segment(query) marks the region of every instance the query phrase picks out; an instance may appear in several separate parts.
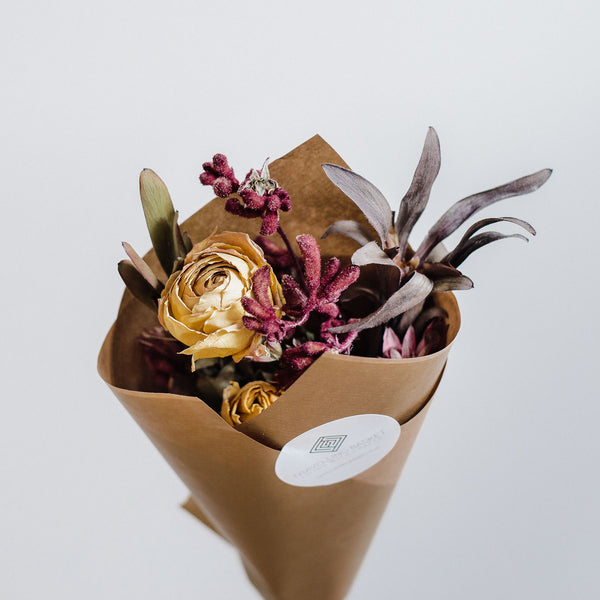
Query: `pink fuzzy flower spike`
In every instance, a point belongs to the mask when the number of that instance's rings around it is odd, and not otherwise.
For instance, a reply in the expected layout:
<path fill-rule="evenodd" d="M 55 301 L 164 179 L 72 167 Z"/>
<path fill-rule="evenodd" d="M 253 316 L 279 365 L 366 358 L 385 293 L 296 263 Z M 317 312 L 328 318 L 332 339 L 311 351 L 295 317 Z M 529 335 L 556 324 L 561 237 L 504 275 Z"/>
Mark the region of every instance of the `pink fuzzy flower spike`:
<path fill-rule="evenodd" d="M 232 214 L 246 218 L 262 218 L 262 224 L 260 234 L 264 236 L 270 236 L 279 230 L 279 211 L 288 212 L 292 207 L 289 195 L 275 180 L 271 179 L 266 160 L 261 170 L 252 169 L 246 176 L 241 186 L 235 176 L 233 170 L 229 165 L 226 157 L 221 154 L 216 154 L 211 162 L 203 163 L 204 172 L 200 176 L 200 180 L 203 185 L 211 185 L 216 196 L 227 199 L 225 209 Z"/>
<path fill-rule="evenodd" d="M 255 272 L 252 282 L 252 291 L 255 298 L 247 297 L 242 298 L 242 305 L 244 309 L 251 316 L 244 316 L 242 319 L 244 326 L 248 329 L 261 333 L 266 336 L 269 342 L 280 342 L 284 337 L 287 331 L 287 323 L 278 318 L 271 300 L 270 288 L 271 269 L 267 264 Z"/>
<path fill-rule="evenodd" d="M 219 197 L 226 198 L 237 191 L 239 187 L 239 183 L 234 174 L 233 170 L 229 165 L 226 157 L 222 154 L 214 154 L 212 162 L 203 163 L 204 172 L 200 176 L 200 182 L 204 185 L 211 185 L 215 194 Z"/>

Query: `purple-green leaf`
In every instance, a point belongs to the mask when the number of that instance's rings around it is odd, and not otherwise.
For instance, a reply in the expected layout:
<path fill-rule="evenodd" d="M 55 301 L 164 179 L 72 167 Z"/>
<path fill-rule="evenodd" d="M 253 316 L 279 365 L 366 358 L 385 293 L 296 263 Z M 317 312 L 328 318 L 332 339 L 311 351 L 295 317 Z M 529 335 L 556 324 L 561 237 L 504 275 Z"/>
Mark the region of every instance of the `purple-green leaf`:
<path fill-rule="evenodd" d="M 400 205 L 395 225 L 399 240 L 399 255 L 403 257 L 407 247 L 409 235 L 421 215 L 427 204 L 433 184 L 439 172 L 441 160 L 439 139 L 434 129 L 429 127 L 420 159 L 414 174 L 412 182 Z"/>
<path fill-rule="evenodd" d="M 532 235 L 536 235 L 536 231 L 530 224 L 523 220 L 511 217 L 501 217 L 497 218 L 489 218 L 480 220 L 471 226 L 465 233 L 455 248 L 444 257 L 440 261 L 451 264 L 455 263 L 454 257 L 461 254 L 463 248 L 468 245 L 468 240 L 472 237 L 474 233 L 487 226 L 499 222 L 510 222 L 520 226 Z M 461 262 L 467 257 L 465 256 Z"/>
<path fill-rule="evenodd" d="M 520 234 L 515 234 L 509 235 L 493 231 L 487 232 L 473 236 L 463 242 L 444 259 L 457 268 L 472 252 L 488 244 L 502 239 L 515 238 L 529 242 L 528 238 Z"/>
<path fill-rule="evenodd" d="M 172 225 L 172 231 L 173 243 L 175 251 L 176 259 L 181 258 L 185 258 L 187 253 L 186 244 L 184 240 L 183 235 L 179 227 L 178 222 L 178 211 L 175 210 Z"/>
<path fill-rule="evenodd" d="M 339 220 L 330 225 L 320 239 L 324 239 L 333 234 L 340 234 L 350 238 L 357 242 L 359 245 L 363 246 L 374 239 L 368 230 L 356 221 L 350 220 Z"/>
<path fill-rule="evenodd" d="M 122 242 L 123 247 L 131 262 L 140 274 L 159 295 L 164 286 L 160 282 L 149 266 L 141 256 L 140 257 L 130 244 L 126 242 Z"/>
<path fill-rule="evenodd" d="M 426 298 L 431 292 L 434 284 L 425 276 L 420 273 L 415 272 L 405 285 L 404 285 L 388 298 L 384 305 L 368 316 L 351 323 L 338 327 L 330 328 L 329 331 L 333 333 L 345 333 L 349 331 L 359 331 L 380 325 L 401 314 Z"/>
<path fill-rule="evenodd" d="M 167 187 L 157 174 L 150 169 L 144 169 L 140 175 L 140 194 L 146 222 L 153 246 L 160 263 L 167 276 L 171 274 L 174 262 L 178 257 L 178 249 L 174 234 L 174 222 L 177 218 Z"/>
<path fill-rule="evenodd" d="M 460 276 L 463 274 L 452 265 L 438 262 L 431 263 L 429 262 L 424 262 L 419 269 L 419 270 L 434 282 L 440 279 Z"/>
<path fill-rule="evenodd" d="M 393 218 L 391 208 L 382 193 L 370 182 L 358 174 L 348 169 L 325 162 L 322 166 L 328 178 L 358 206 L 380 237 L 382 248 L 392 225 Z"/>
<path fill-rule="evenodd" d="M 522 195 L 533 192 L 546 182 L 552 173 L 552 169 L 545 169 L 535 173 L 483 192 L 462 199 L 449 208 L 429 231 L 426 237 L 415 253 L 419 258 L 424 259 L 434 247 L 452 233 L 474 213 L 494 203 L 510 197 Z"/>
<path fill-rule="evenodd" d="M 182 233 L 182 237 L 186 254 L 190 252 L 193 247 L 193 243 L 187 231 L 183 231 Z"/>
<path fill-rule="evenodd" d="M 436 280 L 434 283 L 433 292 L 441 292 L 462 290 L 471 289 L 474 285 L 472 280 L 464 275 L 447 277 Z"/>
<path fill-rule="evenodd" d="M 381 248 L 376 241 L 371 241 L 366 244 L 353 253 L 351 260 L 354 265 L 362 266 L 370 264 L 379 264 L 391 266 L 397 266 L 394 262 Z"/>
<path fill-rule="evenodd" d="M 409 326 L 412 325 L 415 320 L 422 313 L 424 302 L 420 302 L 403 313 L 399 324 L 397 328 L 398 332 L 401 337 L 405 334 Z"/>
<path fill-rule="evenodd" d="M 412 325 L 410 325 L 407 330 L 403 338 L 402 345 L 401 353 L 403 358 L 412 358 L 415 356 L 416 346 L 416 340 L 415 331 Z"/>
<path fill-rule="evenodd" d="M 160 295 L 148 282 L 140 273 L 131 261 L 127 260 L 123 260 L 118 263 L 118 271 L 123 281 L 130 292 L 140 301 L 155 312 L 157 308 L 157 301 Z"/>

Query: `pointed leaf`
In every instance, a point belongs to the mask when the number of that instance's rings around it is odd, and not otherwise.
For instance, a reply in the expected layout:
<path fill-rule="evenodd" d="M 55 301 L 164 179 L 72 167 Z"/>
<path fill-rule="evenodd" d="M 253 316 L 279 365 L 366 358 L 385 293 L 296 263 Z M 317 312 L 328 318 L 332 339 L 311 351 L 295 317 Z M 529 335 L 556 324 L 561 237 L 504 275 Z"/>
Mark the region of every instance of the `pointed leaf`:
<path fill-rule="evenodd" d="M 376 241 L 371 241 L 354 252 L 352 256 L 351 260 L 354 265 L 362 266 L 370 264 L 381 264 L 391 266 L 397 266 L 394 262 L 381 248 Z"/>
<path fill-rule="evenodd" d="M 173 224 L 176 217 L 173 205 L 168 191 L 164 183 L 152 169 L 144 169 L 140 175 L 140 194 L 146 222 L 153 246 L 161 265 L 168 277 L 171 273 L 173 265 L 177 257 L 177 249 L 173 233 Z"/>
<path fill-rule="evenodd" d="M 414 357 L 416 348 L 416 342 L 415 331 L 412 325 L 410 325 L 407 330 L 406 334 L 404 336 L 402 344 L 402 351 L 401 349 L 402 358 L 410 358 Z"/>
<path fill-rule="evenodd" d="M 396 220 L 395 227 L 399 240 L 399 255 L 404 257 L 410 233 L 424 210 L 428 202 L 432 186 L 439 172 L 441 160 L 439 140 L 437 134 L 433 128 L 429 127 L 420 160 L 415 171 L 411 185 L 401 202 Z"/>
<path fill-rule="evenodd" d="M 524 220 L 512 217 L 497 217 L 495 218 L 489 218 L 483 219 L 473 224 L 464 234 L 463 239 L 466 239 L 470 237 L 475 233 L 484 227 L 499 222 L 509 222 L 518 225 L 524 229 L 530 234 L 535 236 L 536 232 L 532 225 L 525 221 Z"/>
<path fill-rule="evenodd" d="M 176 257 L 179 258 L 184 258 L 187 253 L 182 233 L 179 227 L 178 222 L 178 211 L 175 211 L 172 223 L 172 234 Z"/>
<path fill-rule="evenodd" d="M 432 248 L 452 233 L 474 213 L 500 200 L 533 192 L 546 182 L 552 172 L 549 168 L 540 171 L 492 189 L 470 196 L 459 201 L 449 208 L 429 231 L 426 237 L 415 254 L 423 259 L 428 255 Z"/>
<path fill-rule="evenodd" d="M 193 243 L 187 231 L 182 231 L 182 236 L 186 253 L 186 254 L 190 252 L 193 246 Z"/>
<path fill-rule="evenodd" d="M 452 265 L 443 263 L 435 263 L 425 262 L 419 267 L 419 271 L 435 282 L 440 279 L 451 277 L 459 277 L 463 274 Z"/>
<path fill-rule="evenodd" d="M 402 344 L 399 338 L 395 332 L 391 327 L 385 327 L 384 329 L 382 347 L 382 352 L 384 356 L 390 356 L 392 349 L 397 351 L 401 349 Z"/>
<path fill-rule="evenodd" d="M 366 244 L 373 239 L 368 230 L 363 227 L 360 223 L 352 220 L 339 220 L 330 225 L 320 239 L 324 239 L 333 234 L 341 234 L 352 239 L 362 246 Z"/>
<path fill-rule="evenodd" d="M 448 313 L 441 307 L 437 306 L 433 306 L 429 308 L 421 312 L 421 313 L 418 317 L 413 324 L 417 337 L 421 337 L 424 330 L 429 322 L 437 318 L 443 321 L 448 317 Z"/>
<path fill-rule="evenodd" d="M 329 179 L 356 204 L 379 235 L 383 247 L 392 224 L 393 218 L 391 208 L 382 193 L 371 183 L 361 176 L 348 169 L 325 162 L 322 166 Z"/>
<path fill-rule="evenodd" d="M 328 330 L 333 333 L 344 333 L 350 331 L 359 331 L 380 325 L 399 315 L 425 299 L 431 292 L 434 284 L 425 276 L 420 273 L 415 272 L 408 282 L 393 294 L 388 299 L 378 310 L 364 318 L 342 326 L 331 328 Z"/>
<path fill-rule="evenodd" d="M 453 266 L 457 267 L 474 251 L 488 244 L 498 240 L 509 238 L 514 238 L 521 239 L 526 242 L 530 241 L 525 236 L 518 234 L 507 235 L 492 231 L 476 235 L 468 239 L 447 256 L 446 260 Z"/>
<path fill-rule="evenodd" d="M 127 260 L 123 260 L 118 263 L 118 271 L 123 281 L 131 293 L 139 300 L 154 311 L 157 309 L 157 301 L 160 295 L 144 278 L 135 267 L 133 263 Z"/>
<path fill-rule="evenodd" d="M 425 260 L 432 263 L 438 263 L 449 253 L 443 242 L 441 242 L 435 246 L 424 259 Z"/>
<path fill-rule="evenodd" d="M 164 286 L 160 282 L 151 269 L 148 264 L 144 261 L 142 257 L 138 255 L 131 245 L 126 242 L 121 242 L 124 248 L 126 253 L 137 270 L 153 289 L 155 289 L 159 295 Z"/>
<path fill-rule="evenodd" d="M 459 242 L 456 247 L 443 258 L 442 261 L 448 263 L 453 263 L 453 257 L 459 255 L 464 247 L 468 245 L 468 241 L 474 233 L 487 226 L 494 223 L 504 221 L 513 223 L 523 227 L 526 231 L 532 235 L 536 235 L 535 229 L 528 223 L 520 219 L 509 217 L 503 217 L 499 218 L 489 218 L 480 220 L 469 228 Z"/>
<path fill-rule="evenodd" d="M 461 290 L 471 289 L 474 285 L 472 280 L 464 275 L 449 277 L 439 279 L 434 282 L 433 292 L 441 292 Z"/>
<path fill-rule="evenodd" d="M 422 313 L 424 302 L 419 302 L 421 303 L 417 304 L 403 313 L 398 327 L 399 336 L 403 337 L 405 334 L 409 326 L 412 325 L 415 320 Z"/>

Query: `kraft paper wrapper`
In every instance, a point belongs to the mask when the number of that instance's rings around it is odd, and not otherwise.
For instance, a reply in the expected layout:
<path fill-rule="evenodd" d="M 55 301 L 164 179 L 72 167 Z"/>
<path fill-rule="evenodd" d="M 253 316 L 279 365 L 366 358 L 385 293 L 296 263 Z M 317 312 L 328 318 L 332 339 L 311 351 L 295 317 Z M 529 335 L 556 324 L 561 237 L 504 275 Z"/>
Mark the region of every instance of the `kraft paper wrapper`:
<path fill-rule="evenodd" d="M 249 577 L 266 600 L 341 600 L 347 593 L 411 449 L 443 371 L 449 349 L 460 325 L 459 311 L 453 294 L 439 294 L 436 301 L 449 313 L 448 345 L 441 351 L 422 358 L 394 360 L 324 354 L 270 408 L 235 430 L 198 398 L 154 392 L 136 339 L 142 329 L 156 323 L 156 316 L 125 292 L 116 321 L 103 344 L 97 365 L 104 380 L 192 493 L 184 507 L 238 549 Z M 377 464 L 352 479 L 324 487 L 300 488 L 283 483 L 275 474 L 275 462 L 284 443 L 311 428 L 338 418 L 365 413 L 385 414 L 399 420 L 402 434 L 393 450 Z M 356 206 L 327 179 L 320 166 L 323 162 L 345 165 L 341 158 L 318 135 L 270 165 L 271 174 L 290 194 L 295 209 L 281 218 L 289 237 L 308 232 L 318 239 L 330 223 L 341 218 L 364 221 Z M 214 200 L 182 224 L 195 242 L 211 234 L 214 228 L 257 234 L 257 223 L 226 214 L 221 198 Z M 332 236 L 321 243 L 323 255 L 349 256 L 355 249 L 354 243 L 340 236 Z M 156 258 L 150 253 L 146 259 L 158 270 Z"/>

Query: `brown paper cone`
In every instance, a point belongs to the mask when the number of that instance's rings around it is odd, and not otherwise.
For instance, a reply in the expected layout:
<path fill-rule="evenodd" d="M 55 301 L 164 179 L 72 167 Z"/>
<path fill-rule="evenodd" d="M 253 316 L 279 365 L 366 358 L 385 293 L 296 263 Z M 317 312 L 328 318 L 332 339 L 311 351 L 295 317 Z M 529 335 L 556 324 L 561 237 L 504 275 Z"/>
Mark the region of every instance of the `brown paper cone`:
<path fill-rule="evenodd" d="M 366 551 L 426 413 L 431 398 L 441 378 L 450 346 L 461 320 L 453 294 L 439 294 L 437 301 L 449 314 L 448 344 L 440 353 L 404 361 L 324 354 L 267 410 L 235 430 L 198 398 L 153 392 L 136 340 L 142 328 L 155 324 L 156 316 L 125 292 L 116 322 L 106 338 L 99 357 L 99 373 L 192 493 L 185 508 L 238 548 L 249 577 L 266 600 L 340 600 L 345 596 Z M 378 463 L 354 478 L 324 487 L 298 488 L 282 482 L 275 474 L 275 462 L 284 443 L 310 428 L 340 418 L 365 413 L 390 415 L 401 423 L 401 435 L 394 449 Z M 271 165 L 271 173 L 290 193 L 295 209 L 282 220 L 289 236 L 309 232 L 318 239 L 330 223 L 340 218 L 363 220 L 356 206 L 331 184 L 320 168 L 322 162 L 345 164 L 326 143 L 318 135 Z M 210 234 L 215 227 L 257 233 L 254 222 L 236 218 L 224 212 L 222 200 L 214 200 L 182 225 L 196 241 Z M 349 255 L 354 249 L 353 243 L 335 235 L 323 241 L 322 254 Z"/>

